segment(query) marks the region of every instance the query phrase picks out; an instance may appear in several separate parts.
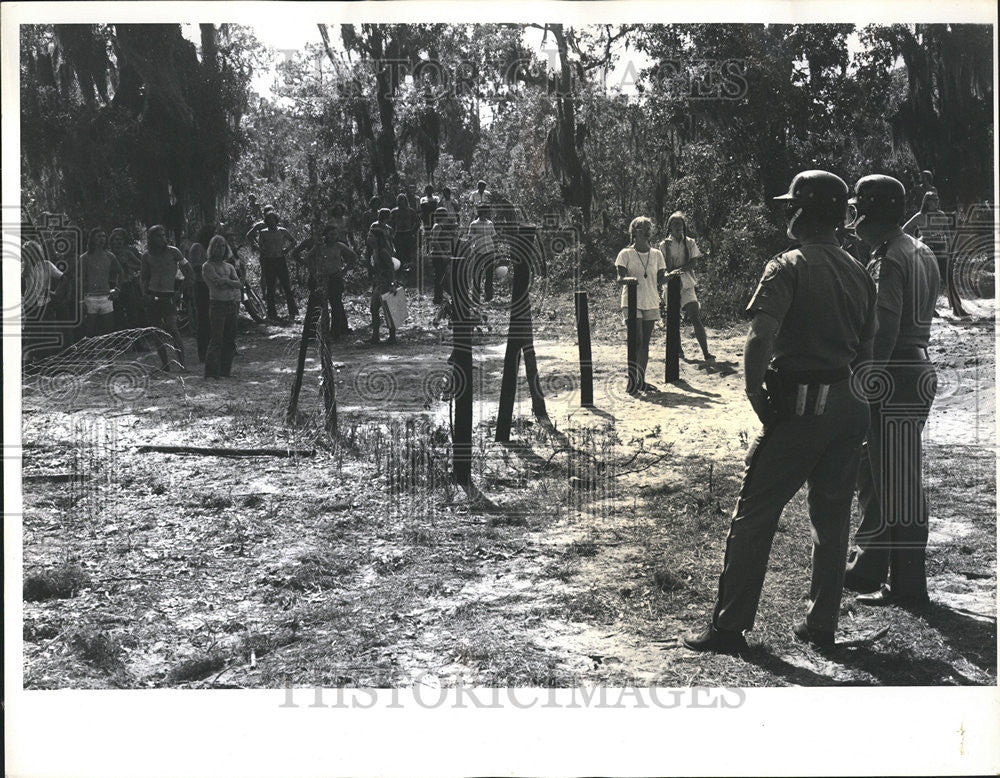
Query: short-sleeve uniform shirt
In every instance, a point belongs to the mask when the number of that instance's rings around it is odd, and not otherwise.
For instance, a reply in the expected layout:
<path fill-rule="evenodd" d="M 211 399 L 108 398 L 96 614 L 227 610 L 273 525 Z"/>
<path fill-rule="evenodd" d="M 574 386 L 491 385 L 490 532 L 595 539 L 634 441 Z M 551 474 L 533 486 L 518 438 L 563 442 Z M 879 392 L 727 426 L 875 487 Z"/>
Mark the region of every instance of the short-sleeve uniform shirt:
<path fill-rule="evenodd" d="M 656 248 L 650 247 L 648 252 L 638 252 L 631 245 L 621 250 L 616 259 L 615 266 L 625 268 L 625 275 L 637 278 L 637 310 L 659 309 L 660 300 L 657 285 L 657 279 L 658 271 L 667 269 L 663 254 Z M 620 308 L 627 308 L 627 288 L 622 288 Z"/>
<path fill-rule="evenodd" d="M 747 308 L 747 314 L 766 313 L 779 321 L 772 364 L 779 371 L 816 371 L 835 370 L 851 365 L 857 357 L 860 343 L 871 339 L 875 332 L 875 286 L 865 269 L 834 241 L 815 241 L 779 255 L 768 262 L 760 282 Z"/>
<path fill-rule="evenodd" d="M 877 286 L 877 306 L 898 315 L 900 320 L 900 327 L 896 342 L 897 347 L 927 347 L 940 280 L 939 268 L 933 251 L 920 241 L 911 237 L 898 229 L 873 251 L 873 258 L 867 269 Z"/>

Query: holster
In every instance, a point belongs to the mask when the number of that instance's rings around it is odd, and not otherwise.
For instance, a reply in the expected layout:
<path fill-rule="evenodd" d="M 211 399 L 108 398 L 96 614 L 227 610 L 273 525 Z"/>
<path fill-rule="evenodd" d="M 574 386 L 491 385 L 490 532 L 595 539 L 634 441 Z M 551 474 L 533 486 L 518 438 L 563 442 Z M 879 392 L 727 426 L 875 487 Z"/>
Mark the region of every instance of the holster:
<path fill-rule="evenodd" d="M 787 375 L 770 368 L 766 371 L 764 383 L 772 409 L 780 416 L 818 416 L 824 414 L 831 386 L 848 378 L 835 374 L 820 376 L 813 376 L 802 374 L 793 374 Z"/>

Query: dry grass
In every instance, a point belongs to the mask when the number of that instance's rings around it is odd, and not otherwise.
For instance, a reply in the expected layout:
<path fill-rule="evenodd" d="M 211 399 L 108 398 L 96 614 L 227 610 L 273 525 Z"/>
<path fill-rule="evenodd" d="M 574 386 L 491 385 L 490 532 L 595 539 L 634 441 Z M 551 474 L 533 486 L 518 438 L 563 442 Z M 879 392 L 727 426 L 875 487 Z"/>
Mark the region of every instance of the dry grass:
<path fill-rule="evenodd" d="M 729 521 L 742 473 L 737 432 L 730 430 L 721 453 L 705 450 L 656 449 L 645 434 L 642 456 L 634 457 L 638 442 L 603 419 L 590 420 L 595 429 L 550 429 L 518 414 L 510 447 L 493 444 L 488 423 L 476 431 L 476 481 L 498 506 L 488 511 L 475 507 L 448 480 L 447 419 L 426 417 L 426 424 L 413 432 L 380 407 L 343 414 L 342 438 L 324 447 L 314 424 L 287 429 L 279 421 L 293 336 L 277 334 L 240 344 L 254 354 L 241 365 L 240 396 L 210 400 L 194 391 L 184 394 L 171 377 L 153 380 L 145 405 L 122 417 L 119 446 L 154 440 L 317 447 L 314 460 L 205 460 L 156 454 L 119 458 L 95 505 L 67 494 L 59 484 L 39 483 L 25 503 L 25 663 L 28 688 L 265 687 L 314 683 L 335 686 L 399 686 L 432 676 L 441 684 L 544 686 L 630 683 L 667 685 L 992 684 L 996 681 L 995 626 L 939 604 L 926 614 L 871 612 L 844 598 L 843 633 L 862 636 L 887 623 L 891 632 L 876 645 L 845 650 L 829 662 L 795 643 L 788 630 L 806 607 L 810 540 L 803 498 L 792 500 L 776 536 L 749 661 L 695 655 L 677 647 L 675 637 L 706 624 L 713 605 Z M 964 531 L 934 546 L 929 562 L 931 576 L 950 577 L 958 595 L 996 581 L 994 458 L 992 449 L 928 446 L 932 504 L 954 513 Z M 46 440 L 45 457 L 62 467 L 71 455 L 73 442 L 39 412 L 25 434 Z M 572 477 L 589 484 L 608 472 L 580 470 L 588 454 L 611 470 L 612 490 L 573 489 Z M 301 404 L 305 419 L 316 418 L 319 395 L 306 384 Z M 343 404 L 362 405 L 345 379 Z M 617 414 L 661 412 L 649 405 Z M 663 456 L 656 466 L 621 476 Z M 664 420 L 662 434 L 669 441 L 672 427 Z"/>

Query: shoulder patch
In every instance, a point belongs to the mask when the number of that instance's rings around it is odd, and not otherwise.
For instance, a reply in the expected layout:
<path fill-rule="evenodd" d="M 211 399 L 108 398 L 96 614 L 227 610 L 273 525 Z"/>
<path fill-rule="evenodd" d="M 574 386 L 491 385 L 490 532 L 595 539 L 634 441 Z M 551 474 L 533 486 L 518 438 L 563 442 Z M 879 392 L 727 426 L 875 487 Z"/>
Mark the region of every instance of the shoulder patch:
<path fill-rule="evenodd" d="M 784 263 L 780 260 L 782 260 L 783 255 L 776 255 L 767 262 L 762 276 L 760 280 L 761 284 L 767 283 L 777 277 L 780 272 L 784 269 Z"/>
<path fill-rule="evenodd" d="M 882 258 L 876 258 L 871 261 L 866 268 L 867 272 L 873 283 L 878 284 L 881 272 Z"/>

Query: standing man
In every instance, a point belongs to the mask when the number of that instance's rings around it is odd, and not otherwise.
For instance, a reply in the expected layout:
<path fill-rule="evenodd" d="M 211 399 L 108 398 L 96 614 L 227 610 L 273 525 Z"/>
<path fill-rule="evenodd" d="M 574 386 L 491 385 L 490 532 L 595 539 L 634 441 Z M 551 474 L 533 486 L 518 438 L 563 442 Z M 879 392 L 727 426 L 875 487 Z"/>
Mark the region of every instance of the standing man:
<path fill-rule="evenodd" d="M 378 220 L 371 225 L 366 242 L 367 255 L 370 259 L 372 288 L 370 311 L 372 319 L 372 334 L 370 343 L 376 345 L 380 343 L 379 331 L 383 304 L 382 295 L 395 289 L 397 285 L 395 279 L 395 270 L 392 253 L 393 241 L 393 230 L 389 223 L 391 210 L 384 208 L 380 210 Z M 386 343 L 391 345 L 396 343 L 396 329 L 387 321 L 389 328 L 389 337 Z"/>
<path fill-rule="evenodd" d="M 455 225 L 459 225 L 460 207 L 457 201 L 452 198 L 452 190 L 448 187 L 442 188 L 442 198 L 439 207 L 443 207 L 453 217 Z"/>
<path fill-rule="evenodd" d="M 487 181 L 480 179 L 477 184 L 477 190 L 471 196 L 471 204 L 473 213 L 471 218 L 475 218 L 479 213 L 480 206 L 485 206 L 489 207 L 491 202 L 492 194 L 487 188 Z"/>
<path fill-rule="evenodd" d="M 310 283 L 310 294 L 307 306 L 307 329 L 311 332 L 317 331 L 319 319 L 324 306 L 330 304 L 332 341 L 339 341 L 342 335 L 350 334 L 350 330 L 343 302 L 344 273 L 357 263 L 357 257 L 350 247 L 339 240 L 340 234 L 338 227 L 331 223 L 318 233 L 315 240 L 308 239 L 299 244 L 292 252 L 293 260 L 302 263 L 302 251 L 308 247 L 306 262 L 308 266 Z"/>
<path fill-rule="evenodd" d="M 878 396 L 871 398 L 871 425 L 859 480 L 859 496 L 863 517 L 855 537 L 856 548 L 847 567 L 845 587 L 865 593 L 858 597 L 858 604 L 916 607 L 928 604 L 925 561 L 928 532 L 928 508 L 922 482 L 921 434 L 936 393 L 936 373 L 926 351 L 940 278 L 934 251 L 902 231 L 899 225 L 904 213 L 905 189 L 897 179 L 871 174 L 856 183 L 857 234 L 873 251 L 868 270 L 877 284 L 877 314 L 878 326 L 871 369 L 866 380 L 858 382 L 873 387 Z"/>
<path fill-rule="evenodd" d="M 415 209 L 411 208 L 406 193 L 401 193 L 397 196 L 396 207 L 391 210 L 388 222 L 393 232 L 393 244 L 395 255 L 401 263 L 401 275 L 409 273 L 418 260 L 418 245 L 421 223 L 419 214 Z"/>
<path fill-rule="evenodd" d="M 147 249 L 141 258 L 140 282 L 147 299 L 149 313 L 148 320 L 151 326 L 159 326 L 172 337 L 178 363 L 182 370 L 186 369 L 183 342 L 177 326 L 174 298 L 176 277 L 179 268 L 186 284 L 193 280 L 193 273 L 187 260 L 177 248 L 168 244 L 165 226 L 155 225 L 147 231 Z M 169 362 L 165 346 L 161 345 L 158 350 L 164 372 L 169 370 Z"/>
<path fill-rule="evenodd" d="M 260 261 L 268 316 L 273 319 L 277 317 L 275 298 L 277 282 L 280 282 L 285 296 L 289 319 L 294 322 L 298 314 L 297 306 L 291 286 L 285 252 L 297 243 L 288 230 L 278 225 L 279 218 L 277 212 L 272 210 L 264 216 L 264 228 L 258 231 L 253 228 L 247 235 L 247 240 L 260 252 Z"/>
<path fill-rule="evenodd" d="M 139 328 L 145 326 L 145 313 L 143 306 L 140 278 L 141 270 L 141 259 L 133 247 L 130 234 L 123 227 L 114 228 L 109 237 L 109 248 L 115 255 L 123 274 L 119 281 L 116 308 L 120 314 L 121 328 Z M 137 342 L 136 346 L 139 350 L 145 347 Z"/>
<path fill-rule="evenodd" d="M 494 293 L 494 279 L 496 256 L 496 245 L 497 233 L 493 223 L 489 218 L 490 208 L 484 204 L 477 207 L 477 218 L 470 223 L 468 233 L 468 238 L 473 250 L 475 274 L 473 284 L 473 300 L 477 305 L 481 299 L 485 302 L 493 301 Z"/>
<path fill-rule="evenodd" d="M 434 222 L 434 214 L 439 206 L 439 200 L 434 194 L 434 187 L 429 184 L 425 186 L 424 195 L 420 200 L 419 207 L 421 221 L 425 231 L 429 232 Z"/>
<path fill-rule="evenodd" d="M 117 293 L 116 288 L 123 274 L 115 254 L 107 250 L 107 236 L 103 228 L 97 227 L 90 231 L 88 241 L 88 250 L 80 258 L 81 289 L 83 296 L 84 323 L 86 337 L 92 337 L 107 334 L 113 331 L 114 319 L 113 300 Z"/>
<path fill-rule="evenodd" d="M 912 193 L 913 201 L 911 210 L 920 209 L 924 197 L 927 193 L 932 192 L 936 195 L 938 191 L 934 184 L 932 171 L 924 169 L 920 171 L 918 175 L 917 182 Z"/>
<path fill-rule="evenodd" d="M 775 531 L 783 508 L 804 483 L 808 483 L 809 516 L 812 527 L 812 577 L 806 618 L 793 627 L 795 638 L 822 648 L 833 647 L 838 620 L 848 543 L 850 512 L 859 461 L 859 453 L 869 422 L 868 405 L 851 390 L 852 367 L 869 360 L 875 328 L 875 287 L 865 270 L 839 246 L 835 233 L 847 216 L 848 187 L 839 177 L 824 170 L 809 170 L 794 176 L 788 193 L 775 199 L 786 202 L 789 238 L 801 245 L 770 260 L 746 312 L 753 317 L 743 353 L 747 396 L 764 429 L 750 448 L 744 478 L 727 540 L 724 565 L 711 623 L 703 633 L 683 639 L 690 650 L 740 653 L 747 647 L 743 633 L 753 627 Z"/>

